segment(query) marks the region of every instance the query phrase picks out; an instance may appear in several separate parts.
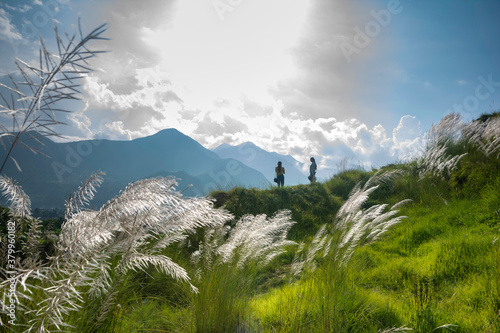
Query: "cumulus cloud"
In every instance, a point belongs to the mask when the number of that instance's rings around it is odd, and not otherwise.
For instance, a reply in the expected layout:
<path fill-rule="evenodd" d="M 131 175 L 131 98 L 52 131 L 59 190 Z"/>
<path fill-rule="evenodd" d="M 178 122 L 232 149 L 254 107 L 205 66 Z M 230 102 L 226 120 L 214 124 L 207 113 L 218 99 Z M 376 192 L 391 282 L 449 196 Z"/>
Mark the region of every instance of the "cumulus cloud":
<path fill-rule="evenodd" d="M 398 156 L 399 159 L 404 160 L 413 158 L 421 152 L 423 144 L 423 136 L 420 127 L 420 123 L 416 117 L 408 115 L 401 117 L 399 124 L 393 131 L 393 136 L 392 140 L 394 144 L 391 148 L 392 155 Z"/>

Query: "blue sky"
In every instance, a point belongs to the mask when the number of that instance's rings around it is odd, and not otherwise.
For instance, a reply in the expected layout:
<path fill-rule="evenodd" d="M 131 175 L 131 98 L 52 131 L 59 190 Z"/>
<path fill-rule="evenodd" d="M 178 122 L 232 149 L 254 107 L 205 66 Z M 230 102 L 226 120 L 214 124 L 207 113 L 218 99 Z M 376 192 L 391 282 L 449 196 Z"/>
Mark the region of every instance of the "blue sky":
<path fill-rule="evenodd" d="M 94 46 L 111 51 L 92 62 L 95 71 L 84 80 L 82 102 L 74 106 L 62 131 L 72 139 L 103 137 L 124 140 L 150 135 L 162 129 L 173 127 L 194 138 L 209 149 L 222 143 L 235 144 L 251 141 L 267 150 L 291 155 L 307 164 L 308 156 L 315 156 L 325 173 L 333 173 L 342 160 L 348 159 L 354 164 L 377 167 L 412 155 L 422 146 L 426 130 L 450 111 L 459 111 L 467 119 L 473 119 L 486 112 L 500 109 L 500 1 L 404 0 L 399 1 L 357 0 L 353 1 L 297 0 L 293 2 L 282 0 L 199 1 L 161 0 L 136 1 L 132 0 L 2 0 L 0 4 L 0 82 L 6 82 L 6 73 L 15 74 L 12 57 L 34 62 L 38 33 L 51 45 L 54 24 L 61 31 L 74 31 L 79 17 L 86 32 L 104 22 L 110 25 L 106 34 L 111 40 Z"/>

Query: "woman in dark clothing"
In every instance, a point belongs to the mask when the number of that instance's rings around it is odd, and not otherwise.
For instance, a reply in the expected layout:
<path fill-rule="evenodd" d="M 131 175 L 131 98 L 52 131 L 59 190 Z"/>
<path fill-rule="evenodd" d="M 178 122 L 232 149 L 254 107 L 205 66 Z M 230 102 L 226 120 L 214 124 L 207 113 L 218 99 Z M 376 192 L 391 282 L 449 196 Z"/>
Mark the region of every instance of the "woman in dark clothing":
<path fill-rule="evenodd" d="M 310 168 L 310 175 L 308 177 L 311 183 L 317 180 L 315 176 L 317 168 L 317 166 L 314 157 L 311 157 L 310 159 L 311 163 Z"/>
<path fill-rule="evenodd" d="M 281 161 L 279 161 L 277 167 L 275 168 L 277 181 L 278 187 L 283 187 L 284 185 L 284 178 L 285 170 L 283 166 Z"/>

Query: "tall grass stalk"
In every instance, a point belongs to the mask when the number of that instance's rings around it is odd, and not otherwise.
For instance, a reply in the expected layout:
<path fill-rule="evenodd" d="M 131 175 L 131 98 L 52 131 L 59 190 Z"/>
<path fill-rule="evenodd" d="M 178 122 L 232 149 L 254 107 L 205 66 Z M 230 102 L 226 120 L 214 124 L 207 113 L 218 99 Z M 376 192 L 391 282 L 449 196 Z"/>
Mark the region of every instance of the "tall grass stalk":
<path fill-rule="evenodd" d="M 0 142 L 6 154 L 0 167 L 0 175 L 8 160 L 12 160 L 20 171 L 21 167 L 13 157 L 12 152 L 16 146 L 21 146 L 35 152 L 41 152 L 28 142 L 33 141 L 40 142 L 39 137 L 60 136 L 54 127 L 63 123 L 57 115 L 69 112 L 70 111 L 60 106 L 61 101 L 75 100 L 79 98 L 80 80 L 90 73 L 89 60 L 104 51 L 97 51 L 88 49 L 87 45 L 90 41 L 107 39 L 102 36 L 107 26 L 103 24 L 84 36 L 79 24 L 79 37 L 66 35 L 66 42 L 61 38 L 56 27 L 55 32 L 57 47 L 57 54 L 51 53 L 46 47 L 44 41 L 40 38 L 39 62 L 38 67 L 20 59 L 16 59 L 15 63 L 19 72 L 20 79 L 15 79 L 10 73 L 11 86 L 0 83 L 0 87 L 4 88 L 11 94 L 7 96 L 0 92 L 0 114 L 12 118 L 12 125 L 9 127 L 0 122 Z"/>
<path fill-rule="evenodd" d="M 129 185 L 116 197 L 110 200 L 97 211 L 85 209 L 85 205 L 92 198 L 97 185 L 101 183 L 101 174 L 90 177 L 68 202 L 66 220 L 63 224 L 56 249 L 56 254 L 43 264 L 24 265 L 20 262 L 14 276 L 0 284 L 3 293 L 14 280 L 19 320 L 16 324 L 26 332 L 47 332 L 55 330 L 67 330 L 73 326 L 88 329 L 88 321 L 80 322 L 81 318 L 90 319 L 83 315 L 79 318 L 71 317 L 72 312 L 84 310 L 88 306 L 100 304 L 91 317 L 95 329 L 100 329 L 99 324 L 109 325 L 112 320 L 127 272 L 155 267 L 159 271 L 180 281 L 191 284 L 186 270 L 161 253 L 165 248 L 184 239 L 197 228 L 221 226 L 233 217 L 229 213 L 212 207 L 212 201 L 204 198 L 185 198 L 175 191 L 176 181 L 171 178 L 157 178 L 142 180 Z M 1 303 L 4 315 L 7 303 L 4 298 Z M 12 196 L 15 191 L 11 188 L 3 193 Z M 29 207 L 24 206 L 20 211 L 28 211 Z M 73 318 L 74 322 L 69 322 L 68 318 Z"/>
<path fill-rule="evenodd" d="M 238 220 L 232 228 L 225 226 L 214 229 L 207 230 L 204 241 L 192 256 L 197 268 L 198 294 L 193 294 L 195 332 L 234 332 L 250 325 L 250 314 L 248 310 L 248 303 L 258 280 L 262 275 L 262 270 L 275 258 L 284 252 L 284 248 L 296 243 L 286 239 L 289 230 L 295 222 L 291 221 L 291 211 L 280 211 L 270 218 L 265 215 L 252 216 L 247 215 Z"/>

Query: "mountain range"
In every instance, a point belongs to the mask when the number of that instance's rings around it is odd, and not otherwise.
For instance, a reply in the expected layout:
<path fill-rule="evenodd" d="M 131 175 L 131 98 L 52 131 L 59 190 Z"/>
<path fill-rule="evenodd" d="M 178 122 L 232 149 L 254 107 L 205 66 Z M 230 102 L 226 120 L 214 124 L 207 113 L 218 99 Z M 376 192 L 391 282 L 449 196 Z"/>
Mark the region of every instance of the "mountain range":
<path fill-rule="evenodd" d="M 290 180 L 286 185 L 298 183 L 291 180 L 300 178 L 297 163 L 292 157 L 267 152 L 251 143 L 246 143 L 239 146 L 222 145 L 211 151 L 189 137 L 174 129 L 167 129 L 147 137 L 126 141 L 100 140 L 87 140 L 71 142 L 55 142 L 47 138 L 39 138 L 41 144 L 36 143 L 43 154 L 34 154 L 30 151 L 17 146 L 13 152 L 13 156 L 22 169 L 21 173 L 13 161 L 9 159 L 2 174 L 16 180 L 30 197 L 34 208 L 58 208 L 63 207 L 70 194 L 76 190 L 91 174 L 100 171 L 105 172 L 104 183 L 98 190 L 90 206 L 97 208 L 118 193 L 128 184 L 140 179 L 162 176 L 174 176 L 179 182 L 177 189 L 187 196 L 203 196 L 214 190 L 231 188 L 235 186 L 266 188 L 271 185 L 275 166 L 278 160 L 282 160 L 287 176 Z"/>
<path fill-rule="evenodd" d="M 254 169 L 264 174 L 269 181 L 273 181 L 275 171 L 278 161 L 281 161 L 283 166 L 285 169 L 285 185 L 296 185 L 308 182 L 306 174 L 300 170 L 305 166 L 289 155 L 283 155 L 273 152 L 268 152 L 250 142 L 246 142 L 237 146 L 232 146 L 227 144 L 223 144 L 212 150 L 222 158 L 231 158 L 237 160 Z"/>

